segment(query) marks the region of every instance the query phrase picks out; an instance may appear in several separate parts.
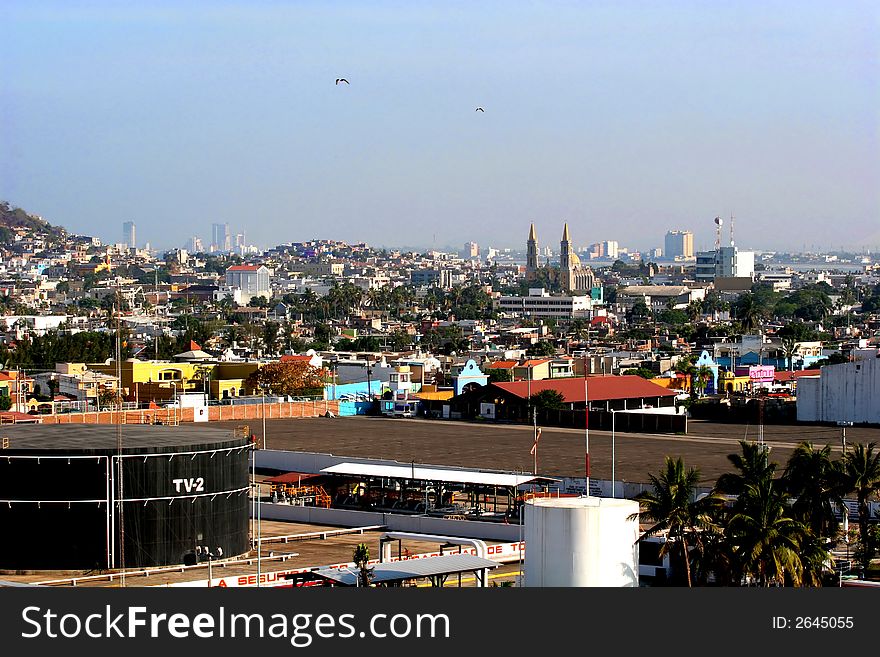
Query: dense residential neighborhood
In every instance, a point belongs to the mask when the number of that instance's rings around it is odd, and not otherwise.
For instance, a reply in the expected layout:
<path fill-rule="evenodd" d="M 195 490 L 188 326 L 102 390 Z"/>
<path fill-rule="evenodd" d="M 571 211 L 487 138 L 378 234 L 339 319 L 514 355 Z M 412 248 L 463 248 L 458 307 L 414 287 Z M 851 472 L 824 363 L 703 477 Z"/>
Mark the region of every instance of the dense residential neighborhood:
<path fill-rule="evenodd" d="M 461 252 L 392 250 L 331 240 L 308 240 L 262 250 L 228 238 L 228 227 L 216 223 L 210 250 L 175 249 L 162 253 L 137 245 L 133 221 L 123 227 L 126 244 L 106 244 L 94 237 L 73 234 L 4 203 L 0 240 L 3 314 L 0 320 L 0 420 L 6 424 L 72 425 L 263 422 L 259 447 L 266 448 L 266 419 L 377 416 L 534 427 L 534 477 L 538 477 L 537 449 L 541 430 L 619 432 L 635 435 L 688 435 L 690 420 L 758 428 L 759 443 L 746 441 L 729 458 L 737 471 L 725 473 L 713 484 L 678 457 L 646 462 L 634 483 L 620 482 L 625 496 L 642 503 L 642 544 L 662 538 L 657 565 L 640 565 L 644 582 L 689 584 L 818 585 L 836 578 L 871 575 L 876 542 L 878 460 L 873 443 L 846 445 L 846 427 L 880 425 L 880 260 L 865 254 L 810 256 L 739 251 L 734 245 L 694 254 L 688 231 L 671 231 L 649 262 L 614 241 L 577 248 L 565 223 L 558 249 L 540 246 L 534 223 L 521 251 L 466 244 Z M 829 447 L 802 440 L 786 464 L 773 461 L 763 442 L 764 427 L 826 426 L 843 431 L 843 452 L 835 461 Z M 761 507 L 795 523 L 783 546 L 747 559 L 737 551 L 760 538 L 746 522 Z M 588 446 L 584 473 L 575 459 L 559 473 L 565 495 L 617 496 L 613 451 L 611 479 L 591 479 Z M 303 495 L 306 488 L 278 484 L 272 501 L 292 490 L 295 504 L 345 508 L 351 493 Z M 850 555 L 846 523 L 851 515 L 859 524 Z M 516 498 L 498 518 L 508 521 L 524 499 Z M 833 554 L 848 566 L 832 571 Z"/>
<path fill-rule="evenodd" d="M 285 244 L 263 251 L 223 242 L 206 254 L 177 249 L 160 254 L 133 244 L 104 244 L 95 237 L 74 235 L 4 203 L 2 234 L 2 302 L 5 314 L 0 318 L 1 404 L 18 413 L 45 414 L 60 408 L 97 410 L 117 398 L 136 406 L 172 400 L 174 393 L 201 393 L 208 404 L 265 393 L 337 399 L 344 394 L 372 398 L 390 394 L 390 373 L 401 366 L 413 369 L 410 396 L 419 415 L 437 411 L 438 401 L 452 396 L 455 375 L 470 360 L 492 381 L 544 381 L 596 375 L 635 374 L 687 397 L 680 401 L 695 413 L 737 412 L 737 397 L 790 396 L 786 417 L 830 421 L 838 414 L 830 400 L 819 411 L 813 390 L 822 367 L 876 356 L 880 332 L 880 265 L 870 257 L 849 255 L 845 274 L 817 261 L 816 269 L 774 266 L 775 254 L 748 254 L 751 271 L 723 272 L 743 252 L 717 253 L 717 276 L 700 282 L 693 250 L 647 263 L 614 243 L 614 261 L 601 261 L 608 243 L 587 246 L 579 259 L 566 224 L 558 252 L 560 260 L 539 261 L 539 244 L 534 224 L 525 243 L 525 262 L 516 253 L 467 244 L 461 253 L 393 251 L 325 239 Z M 283 385 L 256 376 L 260 369 L 273 362 L 315 369 L 319 379 Z M 848 422 L 877 422 L 876 408 L 857 403 L 840 416 Z M 795 410 L 796 389 L 810 383 L 810 408 Z M 121 337 L 121 367 L 115 363 L 116 329 Z M 667 246 L 681 239 L 682 231 L 669 232 Z M 866 376 L 855 366 L 848 377 Z"/>

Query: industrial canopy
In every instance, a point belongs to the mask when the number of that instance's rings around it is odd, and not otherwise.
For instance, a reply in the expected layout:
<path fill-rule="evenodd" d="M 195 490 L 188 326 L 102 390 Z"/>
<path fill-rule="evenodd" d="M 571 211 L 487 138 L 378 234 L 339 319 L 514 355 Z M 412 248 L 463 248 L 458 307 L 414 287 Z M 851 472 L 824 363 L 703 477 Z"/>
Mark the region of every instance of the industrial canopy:
<path fill-rule="evenodd" d="M 485 558 L 463 554 L 446 555 L 403 560 L 394 562 L 377 563 L 373 568 L 371 584 L 390 584 L 415 579 L 449 575 L 465 572 L 475 572 L 499 567 L 499 563 Z M 312 572 L 310 574 L 342 586 L 357 586 L 358 573 L 356 569 L 323 568 Z"/>
<path fill-rule="evenodd" d="M 516 474 L 426 467 L 417 465 L 395 464 L 377 464 L 344 462 L 322 469 L 321 473 L 354 476 L 365 476 L 381 478 L 420 480 L 516 488 L 522 484 L 536 483 L 549 483 L 557 480 L 551 478 L 536 476 L 529 474 Z"/>

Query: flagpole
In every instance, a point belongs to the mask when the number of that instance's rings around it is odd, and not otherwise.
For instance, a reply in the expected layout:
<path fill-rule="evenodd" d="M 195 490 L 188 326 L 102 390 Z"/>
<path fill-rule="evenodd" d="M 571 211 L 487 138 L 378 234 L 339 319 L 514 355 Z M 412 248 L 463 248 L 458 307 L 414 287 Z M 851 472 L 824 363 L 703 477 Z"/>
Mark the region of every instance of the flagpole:
<path fill-rule="evenodd" d="M 538 473 L 537 468 L 538 439 L 539 435 L 537 426 L 536 421 L 536 416 L 535 414 L 534 423 L 534 446 L 533 450 L 534 460 L 534 473 L 536 477 Z"/>

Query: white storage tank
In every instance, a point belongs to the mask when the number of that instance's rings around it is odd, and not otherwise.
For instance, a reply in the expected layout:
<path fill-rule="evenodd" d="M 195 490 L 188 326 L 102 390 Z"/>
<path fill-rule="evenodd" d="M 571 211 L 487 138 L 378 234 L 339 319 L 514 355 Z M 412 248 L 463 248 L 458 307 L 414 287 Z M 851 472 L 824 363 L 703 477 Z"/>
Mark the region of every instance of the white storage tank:
<path fill-rule="evenodd" d="M 525 506 L 525 585 L 532 587 L 638 587 L 638 550 L 639 526 L 638 519 L 629 517 L 639 512 L 639 503 L 633 500 L 593 497 L 572 498 L 541 498 L 528 501 Z"/>

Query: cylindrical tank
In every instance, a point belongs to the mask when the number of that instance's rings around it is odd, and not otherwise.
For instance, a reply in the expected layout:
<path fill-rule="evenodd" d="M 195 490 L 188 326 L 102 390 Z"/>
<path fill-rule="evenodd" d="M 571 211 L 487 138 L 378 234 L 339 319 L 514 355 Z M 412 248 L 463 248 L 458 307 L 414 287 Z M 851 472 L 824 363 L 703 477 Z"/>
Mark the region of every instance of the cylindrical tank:
<path fill-rule="evenodd" d="M 531 587 L 633 587 L 638 586 L 638 519 L 632 515 L 639 512 L 638 502 L 623 499 L 592 497 L 573 498 L 541 498 L 528 501 L 525 506 L 525 585 Z"/>
<path fill-rule="evenodd" d="M 198 545 L 221 551 L 228 557 L 248 551 L 248 457 L 252 447 L 249 440 L 222 429 L 139 425 L 116 426 L 73 424 L 4 426 L 3 435 L 10 445 L 0 453 L 0 525 L 4 539 L 0 541 L 0 569 L 18 570 L 99 569 L 158 566 L 182 563 Z M 122 435 L 122 450 L 118 449 L 118 429 Z M 121 498 L 118 475 L 122 472 Z"/>

